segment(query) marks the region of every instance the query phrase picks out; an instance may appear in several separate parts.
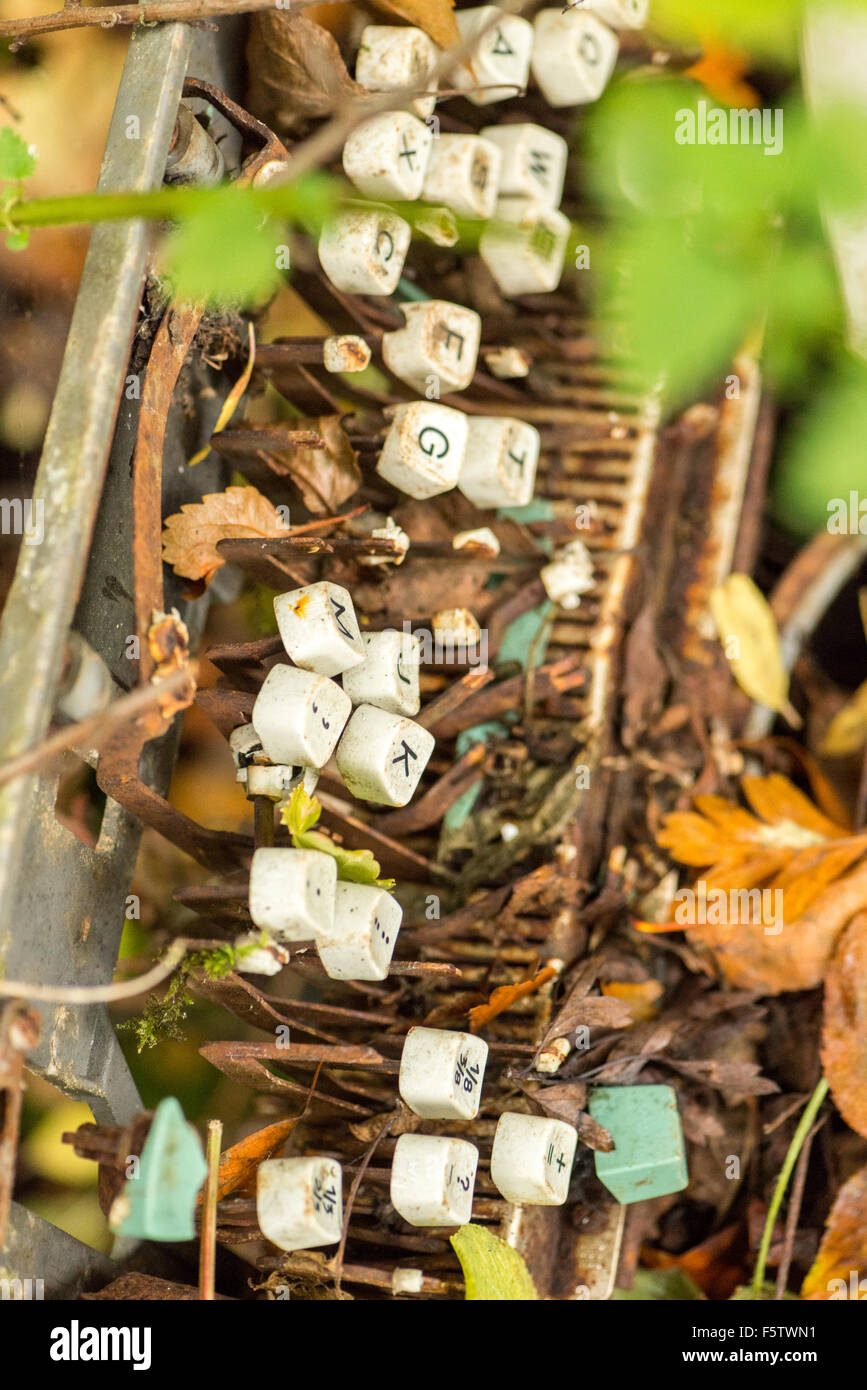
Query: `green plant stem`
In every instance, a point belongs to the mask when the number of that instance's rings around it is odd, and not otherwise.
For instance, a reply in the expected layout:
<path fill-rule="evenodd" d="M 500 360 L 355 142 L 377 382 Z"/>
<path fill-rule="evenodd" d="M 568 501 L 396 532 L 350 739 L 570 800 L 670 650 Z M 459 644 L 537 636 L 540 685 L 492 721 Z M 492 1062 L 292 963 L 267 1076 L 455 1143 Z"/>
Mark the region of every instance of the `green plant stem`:
<path fill-rule="evenodd" d="M 15 227 L 31 227 L 145 218 L 152 220 L 174 219 L 223 204 L 226 196 L 226 186 L 208 189 L 177 186 L 148 191 L 117 193 L 91 193 L 15 201 L 6 206 L 7 216 Z M 249 199 L 264 212 L 291 212 L 296 201 L 289 185 L 270 188 L 238 190 L 239 195 Z"/>
<path fill-rule="evenodd" d="M 779 1175 L 768 1211 L 752 1280 L 753 1297 L 759 1299 L 764 1285 L 765 1269 L 777 1215 L 799 1154 L 817 1114 L 829 1090 L 828 1081 L 822 1077 L 805 1108 L 789 1147 Z"/>

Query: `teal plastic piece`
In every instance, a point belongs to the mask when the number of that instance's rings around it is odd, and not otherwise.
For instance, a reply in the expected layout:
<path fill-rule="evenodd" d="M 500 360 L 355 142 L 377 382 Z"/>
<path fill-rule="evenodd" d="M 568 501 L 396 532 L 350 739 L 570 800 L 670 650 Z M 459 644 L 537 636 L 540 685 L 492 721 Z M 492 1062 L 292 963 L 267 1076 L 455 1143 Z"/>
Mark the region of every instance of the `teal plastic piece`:
<path fill-rule="evenodd" d="M 194 1217 L 196 1198 L 208 1171 L 198 1134 L 185 1118 L 177 1098 L 167 1096 L 157 1107 L 139 1162 L 138 1175 L 127 1179 L 122 1194 L 129 1206 L 117 1231 L 119 1235 L 154 1241 L 185 1241 L 195 1237 Z"/>
<path fill-rule="evenodd" d="M 526 672 L 534 645 L 550 613 L 554 606 L 549 599 L 539 606 L 526 612 L 513 621 L 505 630 L 497 654 L 496 661 L 499 666 L 516 660 Z M 533 654 L 534 667 L 540 666 L 544 662 L 548 641 L 547 637 L 539 642 Z"/>
<path fill-rule="evenodd" d="M 509 730 L 500 722 L 495 720 L 483 722 L 460 732 L 456 740 L 456 749 L 458 757 L 462 756 L 472 747 L 480 742 L 487 743 L 491 737 L 505 737 Z M 450 830 L 457 830 L 465 823 L 471 813 L 482 790 L 483 783 L 480 779 L 459 797 L 448 809 L 444 818 L 444 826 Z"/>
<path fill-rule="evenodd" d="M 591 1094 L 589 1108 L 591 1116 L 612 1134 L 616 1148 L 608 1153 L 595 1151 L 596 1175 L 622 1205 L 674 1193 L 687 1186 L 688 1178 L 683 1133 L 674 1088 L 663 1085 L 597 1087 Z"/>

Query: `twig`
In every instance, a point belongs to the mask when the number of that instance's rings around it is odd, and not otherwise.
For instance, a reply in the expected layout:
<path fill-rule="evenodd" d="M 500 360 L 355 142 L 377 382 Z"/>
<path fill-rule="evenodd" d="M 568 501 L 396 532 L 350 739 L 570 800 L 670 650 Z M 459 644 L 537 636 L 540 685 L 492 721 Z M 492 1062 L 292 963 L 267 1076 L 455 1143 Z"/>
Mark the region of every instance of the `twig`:
<path fill-rule="evenodd" d="M 803 1198 L 804 1189 L 813 1139 L 825 1121 L 827 1115 L 812 1126 L 806 1138 L 797 1162 L 792 1193 L 787 1214 L 783 1253 L 778 1268 L 775 1292 L 775 1301 L 783 1301 L 792 1258 L 793 1249 Z"/>
<path fill-rule="evenodd" d="M 57 754 L 71 747 L 91 744 L 96 748 L 121 725 L 128 722 L 161 701 L 168 694 L 174 694 L 194 678 L 191 667 L 180 668 L 165 679 L 136 690 L 113 701 L 106 709 L 61 729 L 40 744 L 0 764 L 0 785 L 36 769 L 48 762 Z"/>
<path fill-rule="evenodd" d="M 45 15 L 0 20 L 0 37 L 16 39 L 13 51 L 22 43 L 32 37 L 50 32 L 83 27 L 98 27 L 106 29 L 152 22 L 191 22 L 210 19 L 222 15 L 246 13 L 274 8 L 274 0 L 166 0 L 157 2 L 123 5 L 111 8 L 93 5 L 85 7 L 70 3 L 62 10 Z"/>
<path fill-rule="evenodd" d="M 213 1301 L 215 1296 L 215 1266 L 216 1244 L 217 1202 L 222 1133 L 222 1120 L 209 1120 L 206 1153 L 208 1169 L 202 1210 L 200 1244 L 199 1289 L 200 1300 Z"/>
<path fill-rule="evenodd" d="M 778 1178 L 768 1211 L 751 1285 L 753 1298 L 761 1300 L 767 1259 L 777 1215 L 793 1169 L 820 1107 L 829 1092 L 828 1081 L 822 1076 L 805 1108 L 788 1150 Z"/>
<path fill-rule="evenodd" d="M 400 1111 L 397 1111 L 386 1120 L 369 1147 L 354 1178 L 345 1204 L 343 1226 L 340 1242 L 333 1263 L 335 1274 L 335 1287 L 339 1292 L 341 1285 L 344 1252 L 347 1240 L 351 1211 L 358 1190 L 368 1167 L 379 1144 L 399 1117 Z"/>
<path fill-rule="evenodd" d="M 160 983 L 174 971 L 188 951 L 220 947 L 225 947 L 226 941 L 194 938 L 177 938 L 172 944 L 165 956 L 148 971 L 132 980 L 93 986 L 52 986 L 18 981 L 0 980 L 0 997 L 22 998 L 42 1002 L 77 1004 L 107 1003 L 134 997 Z"/>

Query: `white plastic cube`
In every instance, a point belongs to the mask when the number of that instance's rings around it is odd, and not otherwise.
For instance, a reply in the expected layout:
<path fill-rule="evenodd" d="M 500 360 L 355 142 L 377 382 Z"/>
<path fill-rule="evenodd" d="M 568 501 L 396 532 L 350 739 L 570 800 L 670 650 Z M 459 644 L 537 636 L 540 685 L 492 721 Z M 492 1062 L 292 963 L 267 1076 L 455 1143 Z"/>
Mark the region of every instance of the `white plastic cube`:
<path fill-rule="evenodd" d="M 433 142 L 423 185 L 422 197 L 429 202 L 443 205 L 466 217 L 487 219 L 493 215 L 498 192 L 501 155 L 497 145 L 476 135 L 460 134 L 442 134 Z"/>
<path fill-rule="evenodd" d="M 259 847 L 253 854 L 250 873 L 249 902 L 250 914 L 255 925 L 285 941 L 312 940 L 333 927 L 337 877 L 336 862 L 331 856 L 320 851 L 283 847 Z"/>
<path fill-rule="evenodd" d="M 339 289 L 352 293 L 375 295 L 389 295 L 395 290 L 401 275 L 411 239 L 411 227 L 405 220 L 387 208 L 351 207 L 339 212 L 325 224 L 318 243 L 319 260 L 330 281 Z"/>
<path fill-rule="evenodd" d="M 268 672 L 253 707 L 251 718 L 272 763 L 321 768 L 330 758 L 351 712 L 351 701 L 342 689 L 328 677 L 279 663 Z"/>
<path fill-rule="evenodd" d="M 478 1151 L 473 1144 L 457 1138 L 404 1134 L 396 1141 L 391 1173 L 390 1195 L 392 1204 L 400 1216 L 411 1225 L 427 1227 L 454 1227 L 466 1224 L 471 1220 Z"/>
<path fill-rule="evenodd" d="M 405 321 L 404 327 L 383 334 L 382 353 L 385 363 L 400 379 L 421 393 L 428 395 L 430 387 L 435 385 L 439 393 L 463 390 L 469 385 L 475 372 L 481 336 L 481 318 L 475 311 L 461 305 L 439 300 L 429 300 L 424 302 L 406 303 L 401 306 Z"/>
<path fill-rule="evenodd" d="M 547 293 L 557 288 L 562 275 L 566 251 L 571 230 L 568 218 L 558 210 L 529 199 L 503 198 L 498 200 L 496 219 L 486 224 L 479 241 L 479 252 L 504 294 L 509 296 L 533 293 Z"/>
<path fill-rule="evenodd" d="M 354 705 L 370 704 L 396 715 L 415 716 L 420 708 L 419 666 L 420 660 L 418 639 L 410 633 L 387 629 L 382 631 L 362 634 L 367 656 L 362 663 L 344 674 L 343 687 Z"/>
<path fill-rule="evenodd" d="M 402 910 L 396 899 L 385 890 L 371 885 L 338 880 L 336 887 L 333 925 L 329 930 L 319 934 L 316 945 L 320 960 L 330 978 L 360 980 L 384 980 L 387 976 L 402 918 Z"/>
<path fill-rule="evenodd" d="M 534 17 L 535 37 L 532 55 L 532 74 L 547 102 L 554 107 L 569 106 L 595 101 L 601 96 L 613 73 L 619 50 L 618 36 L 594 15 L 581 8 L 570 8 L 565 13 L 559 9 L 543 9 Z"/>
<path fill-rule="evenodd" d="M 415 1114 L 427 1119 L 474 1119 L 478 1113 L 488 1050 L 488 1044 L 472 1034 L 436 1028 L 414 1027 L 407 1034 L 402 1053 L 398 1085 L 401 1097 Z"/>
<path fill-rule="evenodd" d="M 592 12 L 602 20 L 616 29 L 641 29 L 646 23 L 649 11 L 649 0 L 584 0 L 584 7 L 587 12 Z"/>
<path fill-rule="evenodd" d="M 561 1205 L 566 1201 L 577 1142 L 577 1131 L 572 1125 L 560 1120 L 517 1113 L 504 1113 L 498 1122 L 492 1149 L 490 1170 L 491 1178 L 500 1192 L 509 1202 L 544 1205 Z"/>
<path fill-rule="evenodd" d="M 435 108 L 438 79 L 433 74 L 439 55 L 439 50 L 430 38 L 420 28 L 407 26 L 368 25 L 362 31 L 355 72 L 356 81 L 370 91 L 414 90 L 435 93 L 429 96 L 419 96 L 410 103 L 410 109 L 421 118 L 429 116 Z"/>
<path fill-rule="evenodd" d="M 453 78 L 455 86 L 465 90 L 470 101 L 480 106 L 520 95 L 527 86 L 533 42 L 533 30 L 531 24 L 519 16 L 511 15 L 495 6 L 482 6 L 457 12 L 455 16 L 464 42 L 472 47 L 471 59 L 473 72 L 463 65 L 457 68 Z"/>
<path fill-rule="evenodd" d="M 558 207 L 562 197 L 568 154 L 568 145 L 560 135 L 534 123 L 524 122 L 513 124 L 484 127 L 481 132 L 482 137 L 500 150 L 501 160 L 498 188 L 500 197 L 509 196 L 533 199 L 545 206 Z"/>
<path fill-rule="evenodd" d="M 467 435 L 467 416 L 459 410 L 428 401 L 417 401 L 396 408 L 377 463 L 377 473 L 398 489 L 417 499 L 423 500 L 447 491 L 456 486 L 464 457 Z"/>
<path fill-rule="evenodd" d="M 257 1220 L 263 1235 L 273 1244 L 286 1251 L 300 1250 L 337 1243 L 341 1238 L 343 1222 L 342 1166 L 332 1158 L 314 1157 L 267 1159 L 259 1163 L 257 1174 Z"/>
<path fill-rule="evenodd" d="M 459 490 L 479 508 L 526 506 L 532 498 L 540 447 L 540 435 L 533 426 L 512 417 L 469 417 L 467 445 L 458 484 Z"/>
<path fill-rule="evenodd" d="M 348 177 L 365 196 L 372 198 L 414 200 L 420 197 L 432 139 L 432 131 L 414 115 L 401 111 L 389 111 L 370 118 L 349 135 L 343 150 L 343 167 Z"/>
<path fill-rule="evenodd" d="M 355 710 L 337 747 L 336 759 L 339 772 L 349 791 L 357 798 L 379 804 L 402 806 L 410 801 L 435 746 L 435 740 L 428 730 L 408 719 L 369 705 L 361 705 Z"/>
<path fill-rule="evenodd" d="M 327 676 L 334 676 L 364 660 L 364 650 L 351 596 L 345 588 L 329 581 L 321 581 L 278 595 L 273 602 L 281 639 L 288 654 L 296 666 Z"/>

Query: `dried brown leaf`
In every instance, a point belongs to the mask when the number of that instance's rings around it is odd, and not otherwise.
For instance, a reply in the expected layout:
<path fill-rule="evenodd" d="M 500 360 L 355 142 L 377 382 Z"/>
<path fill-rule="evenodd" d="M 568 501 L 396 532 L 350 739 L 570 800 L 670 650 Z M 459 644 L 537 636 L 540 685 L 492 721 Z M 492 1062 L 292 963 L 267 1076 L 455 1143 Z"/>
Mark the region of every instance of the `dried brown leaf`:
<path fill-rule="evenodd" d="M 826 978 L 822 1046 L 823 1067 L 834 1101 L 847 1124 L 861 1135 L 867 1137 L 867 913 L 861 912 L 853 919 L 840 938 Z"/>
<path fill-rule="evenodd" d="M 322 516 L 330 514 L 357 492 L 362 482 L 362 476 L 358 463 L 358 456 L 340 422 L 340 416 L 330 415 L 317 418 L 293 422 L 293 431 L 315 430 L 323 442 L 323 447 L 305 445 L 293 447 L 285 456 L 276 458 L 281 472 L 285 472 L 299 488 L 305 505 L 314 515 Z"/>
<path fill-rule="evenodd" d="M 445 49 L 460 45 L 461 37 L 454 15 L 454 7 L 453 0 L 372 0 L 375 8 L 393 16 L 397 16 L 424 30 L 435 43 Z"/>
<path fill-rule="evenodd" d="M 801 1295 L 805 1300 L 816 1301 L 856 1297 L 859 1301 L 867 1298 L 867 1283 L 863 1280 L 867 1272 L 867 1166 L 848 1180 L 838 1193 L 828 1219 L 817 1257 L 802 1286 Z"/>
<path fill-rule="evenodd" d="M 218 1201 L 247 1185 L 255 1177 L 259 1164 L 264 1160 L 271 1158 L 283 1145 L 297 1122 L 297 1118 L 290 1118 L 267 1126 L 247 1136 L 222 1154 L 219 1162 L 217 1195 Z M 199 1202 L 203 1199 L 200 1193 Z"/>
<path fill-rule="evenodd" d="M 616 1147 L 612 1136 L 605 1128 L 588 1113 L 582 1113 L 578 1119 L 577 1126 L 579 1140 L 595 1151 L 610 1152 Z"/>
<path fill-rule="evenodd" d="M 185 504 L 180 511 L 166 518 L 163 533 L 163 559 L 181 577 L 209 580 L 224 561 L 217 551 L 217 542 L 227 538 L 270 538 L 288 535 L 287 528 L 276 508 L 255 488 L 234 486 L 220 493 L 206 494 L 200 503 Z"/>
<path fill-rule="evenodd" d="M 476 1033 L 501 1013 L 512 1007 L 518 1000 L 533 993 L 548 981 L 554 978 L 558 971 L 553 967 L 545 967 L 531 979 L 514 984 L 501 986 L 494 989 L 486 1003 L 469 1010 L 469 1025 L 471 1033 Z"/>
<path fill-rule="evenodd" d="M 247 63 L 251 79 L 247 106 L 279 134 L 294 133 L 308 122 L 330 116 L 342 102 L 365 96 L 365 90 L 350 77 L 336 40 L 325 28 L 302 15 L 279 9 L 253 14 L 247 50 Z"/>

